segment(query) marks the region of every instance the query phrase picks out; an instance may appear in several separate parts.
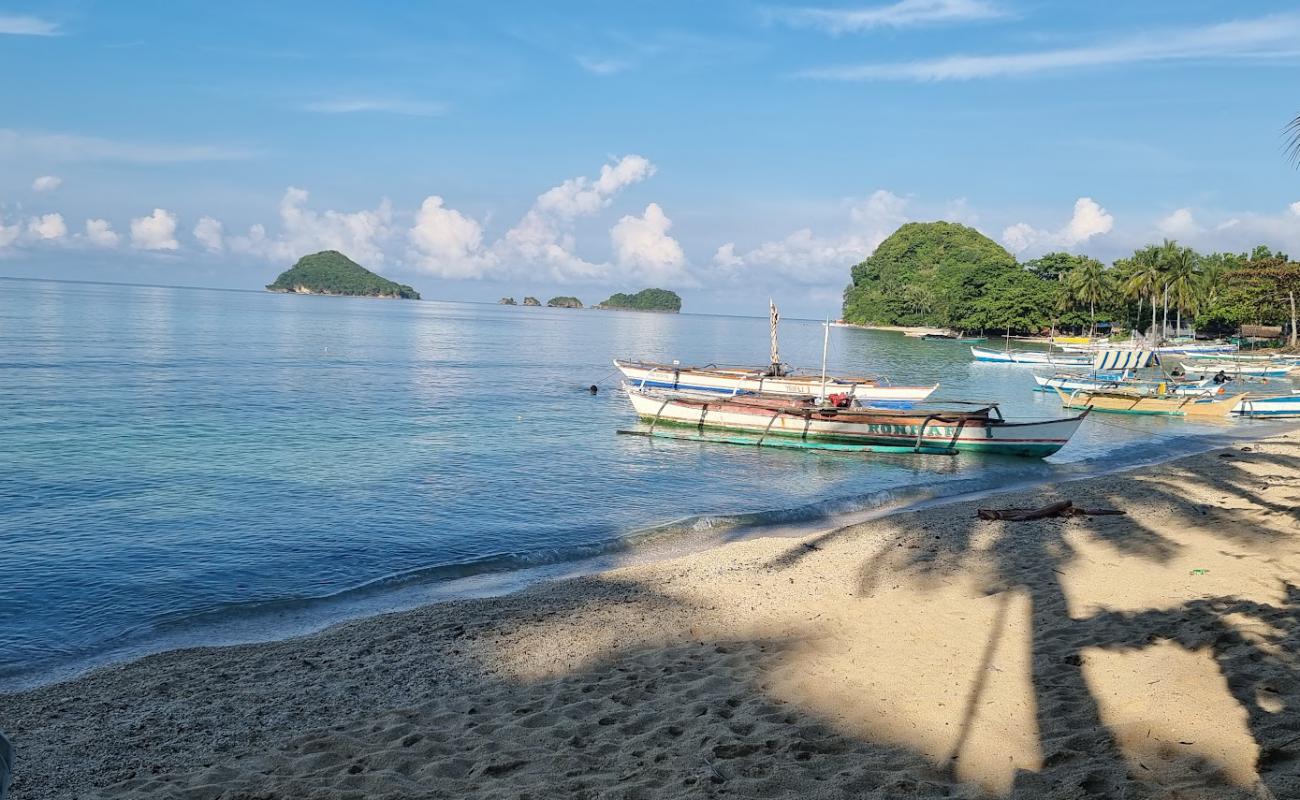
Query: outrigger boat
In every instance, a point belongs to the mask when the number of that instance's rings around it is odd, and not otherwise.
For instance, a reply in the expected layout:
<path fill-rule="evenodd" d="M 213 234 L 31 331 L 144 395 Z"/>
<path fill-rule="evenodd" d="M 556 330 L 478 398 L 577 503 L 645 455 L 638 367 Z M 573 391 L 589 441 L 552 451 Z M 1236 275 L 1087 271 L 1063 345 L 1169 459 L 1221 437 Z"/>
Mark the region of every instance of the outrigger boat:
<path fill-rule="evenodd" d="M 1241 362 L 1296 365 L 1300 364 L 1300 355 L 1275 353 L 1271 354 L 1246 354 L 1238 352 L 1226 356 L 1221 353 L 1189 353 L 1184 356 L 1191 361 L 1215 361 L 1225 363 L 1232 363 Z"/>
<path fill-rule="evenodd" d="M 780 314 L 773 301 L 769 300 L 770 328 L 770 362 L 767 367 L 723 366 L 712 364 L 698 367 L 642 361 L 615 359 L 614 364 L 630 384 L 639 389 L 666 389 L 675 391 L 735 395 L 760 393 L 808 398 L 824 398 L 832 393 L 844 394 L 857 399 L 889 401 L 914 401 L 926 399 L 938 388 L 938 384 L 927 386 L 896 386 L 881 378 L 869 377 L 839 377 L 826 374 L 826 359 L 831 323 L 827 321 L 824 331 L 822 366 L 819 375 L 809 371 L 793 370 L 781 362 L 777 333 Z"/>
<path fill-rule="evenodd" d="M 965 404 L 973 408 L 964 410 L 939 406 L 898 409 L 850 407 L 819 403 L 816 399 L 762 395 L 711 397 L 641 389 L 624 385 L 637 415 L 650 426 L 648 431 L 620 431 L 633 434 L 704 441 L 867 451 L 948 454 L 967 451 L 1042 458 L 1053 454 L 1067 443 L 1087 414 L 1045 421 L 1014 422 L 1003 419 L 996 404 Z M 663 432 L 662 427 L 694 429 L 694 434 Z M 723 434 L 710 438 L 705 431 Z"/>
<path fill-rule="evenodd" d="M 785 369 L 775 376 L 770 368 L 711 366 L 698 367 L 615 359 L 614 363 L 631 385 L 639 389 L 663 389 L 733 395 L 761 393 L 802 397 L 817 397 L 829 393 L 844 393 L 863 400 L 919 401 L 927 398 L 938 388 L 938 384 L 927 386 L 896 386 L 880 378 L 827 376 L 824 383 L 821 375 Z"/>
<path fill-rule="evenodd" d="M 1212 374 L 1222 371 L 1225 375 L 1233 377 L 1285 377 L 1295 368 L 1289 364 L 1221 362 L 1181 363 L 1183 370 L 1188 374 L 1196 373 L 1201 375 Z"/>
<path fill-rule="evenodd" d="M 1290 394 L 1284 395 L 1254 397 L 1243 395 L 1231 409 L 1231 414 L 1247 417 L 1267 417 L 1300 416 L 1300 394 L 1294 391 Z"/>
<path fill-rule="evenodd" d="M 985 362 L 1061 366 L 1089 366 L 1092 360 L 1085 356 L 1057 354 L 1047 351 L 1007 350 L 1001 351 L 984 347 L 972 346 L 970 350 L 976 361 Z"/>
<path fill-rule="evenodd" d="M 1144 380 L 1131 377 L 1126 373 L 1115 375 L 1082 376 L 1065 373 L 1049 376 L 1034 375 L 1037 391 L 1050 392 L 1055 389 L 1093 391 L 1122 390 L 1151 395 L 1180 396 L 1208 396 L 1225 393 L 1223 385 L 1213 385 L 1210 376 L 1197 381 L 1153 380 Z"/>
<path fill-rule="evenodd" d="M 1099 412 L 1147 415 L 1186 416 L 1217 418 L 1225 418 L 1229 412 L 1245 395 L 1235 396 L 1220 400 L 1191 396 L 1160 396 L 1120 390 L 1093 391 L 1077 390 L 1069 392 L 1056 388 L 1064 409 L 1091 409 Z"/>

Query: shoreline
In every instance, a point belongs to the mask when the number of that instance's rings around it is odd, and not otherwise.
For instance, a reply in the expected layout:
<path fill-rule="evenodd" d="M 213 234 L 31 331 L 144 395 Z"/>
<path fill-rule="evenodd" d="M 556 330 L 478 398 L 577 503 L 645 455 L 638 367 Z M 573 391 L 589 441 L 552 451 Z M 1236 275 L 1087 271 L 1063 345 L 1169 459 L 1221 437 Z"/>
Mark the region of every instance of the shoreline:
<path fill-rule="evenodd" d="M 527 590 L 537 585 L 597 575 L 627 566 L 654 563 L 705 552 L 733 542 L 767 538 L 795 538 L 816 535 L 894 515 L 971 501 L 1004 493 L 1116 475 L 1155 466 L 1223 447 L 1231 447 L 1292 430 L 1300 431 L 1300 425 L 1271 420 L 1265 430 L 1246 430 L 1184 438 L 1190 451 L 1104 465 L 1090 460 L 1051 465 L 1060 473 L 1027 478 L 994 487 L 963 488 L 947 494 L 944 490 L 976 480 L 977 470 L 969 478 L 927 484 L 910 494 L 889 488 L 858 497 L 829 499 L 825 502 L 840 509 L 800 516 L 799 509 L 779 509 L 727 515 L 707 515 L 654 525 L 594 548 L 599 552 L 562 560 L 508 568 L 475 570 L 476 562 L 429 565 L 378 577 L 327 596 L 229 604 L 219 610 L 243 608 L 246 612 L 213 623 L 210 611 L 201 611 L 153 625 L 191 628 L 182 635 L 163 635 L 114 646 L 72 661 L 3 676 L 0 686 L 0 698 L 80 679 L 96 671 L 131 664 L 145 658 L 181 650 L 265 644 L 315 635 L 340 625 L 462 600 L 500 597 Z M 461 574 L 439 579 L 427 576 L 441 572 Z M 772 519 L 760 523 L 743 519 L 770 515 Z M 695 530 L 699 522 L 708 520 L 706 531 Z M 665 539 L 660 538 L 664 531 L 677 531 Z"/>
<path fill-rule="evenodd" d="M 973 798 L 1076 781 L 1109 791 L 1134 780 L 1153 796 L 1176 784 L 1184 797 L 1249 797 L 1261 784 L 1280 798 L 1300 788 L 1282 744 L 1300 725 L 1300 677 L 1284 655 L 1300 646 L 1285 624 L 1300 612 L 1300 554 L 1291 499 L 1300 482 L 1300 435 L 1291 432 L 1255 443 L 1108 474 L 902 511 L 799 538 L 756 538 L 483 599 L 459 600 L 344 623 L 307 636 L 267 643 L 169 651 L 19 694 L 1 695 L 0 723 L 20 746 L 15 800 L 77 796 L 94 787 L 118 797 L 209 796 L 242 790 L 280 798 L 335 791 L 511 796 L 528 788 L 567 794 L 633 789 L 658 796 L 697 796 L 709 790 L 791 797 L 831 788 Z M 974 521 L 975 506 L 1030 507 L 1063 495 L 1086 507 L 1119 506 L 1128 516 L 1012 523 Z M 1173 683 L 1154 699 L 1149 681 Z"/>

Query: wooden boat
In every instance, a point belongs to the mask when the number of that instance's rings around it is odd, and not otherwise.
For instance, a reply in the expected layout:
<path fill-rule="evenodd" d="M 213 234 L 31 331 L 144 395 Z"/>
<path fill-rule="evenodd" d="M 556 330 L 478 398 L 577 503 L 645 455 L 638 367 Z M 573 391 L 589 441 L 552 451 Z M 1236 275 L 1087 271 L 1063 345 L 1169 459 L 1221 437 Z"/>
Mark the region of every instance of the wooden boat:
<path fill-rule="evenodd" d="M 757 393 L 812 397 L 833 394 L 847 394 L 857 399 L 874 400 L 917 401 L 926 399 L 938 388 L 938 384 L 927 386 L 897 386 L 879 378 L 827 376 L 824 384 L 821 375 L 794 371 L 774 376 L 771 369 L 747 367 L 722 367 L 711 365 L 699 367 L 615 359 L 613 363 L 634 387 L 725 394 L 750 394 Z"/>
<path fill-rule="evenodd" d="M 1271 396 L 1254 396 L 1242 395 L 1231 409 L 1231 414 L 1248 417 L 1269 417 L 1300 416 L 1300 394 L 1293 391 L 1291 394 Z"/>
<path fill-rule="evenodd" d="M 1247 362 L 1252 363 L 1265 363 L 1277 365 L 1285 364 L 1294 365 L 1300 364 L 1300 355 L 1275 353 L 1271 354 L 1245 354 L 1238 352 L 1227 355 L 1220 353 L 1189 353 L 1184 356 L 1191 361 L 1213 361 L 1227 363 Z"/>
<path fill-rule="evenodd" d="M 1180 365 L 1187 374 L 1212 375 L 1221 371 L 1232 377 L 1286 377 L 1294 367 L 1288 364 L 1219 362 L 1184 362 Z"/>
<path fill-rule="evenodd" d="M 1139 341 L 1119 343 L 1111 343 L 1100 345 L 1086 345 L 1062 344 L 1056 345 L 1064 351 L 1074 353 L 1089 353 L 1099 349 L 1148 349 L 1162 355 L 1221 354 L 1234 352 L 1239 348 L 1232 343 L 1213 342 L 1194 344 L 1167 344 L 1152 348 L 1148 344 L 1144 344 Z"/>
<path fill-rule="evenodd" d="M 1033 375 L 1038 391 L 1048 392 L 1058 389 L 1069 391 L 1104 391 L 1116 389 L 1151 395 L 1176 396 L 1210 396 L 1224 393 L 1224 386 L 1212 384 L 1212 377 L 1194 381 L 1155 380 L 1141 380 L 1122 375 L 1076 375 L 1065 372 L 1050 376 Z"/>
<path fill-rule="evenodd" d="M 762 444 L 771 437 L 819 443 L 863 446 L 909 452 L 969 451 L 1044 458 L 1064 447 L 1086 415 L 1044 421 L 1014 422 L 1003 419 L 995 404 L 966 410 L 938 407 L 895 409 L 863 407 L 840 408 L 797 397 L 764 395 L 704 397 L 626 387 L 627 393 L 639 418 L 650 424 L 650 434 L 663 425 L 691 428 L 702 434 L 706 431 L 758 434 L 753 444 Z"/>
<path fill-rule="evenodd" d="M 1069 366 L 1088 366 L 1092 361 L 1086 356 L 1056 354 L 1046 351 L 1001 350 L 972 346 L 970 350 L 975 359 L 982 362 Z"/>
<path fill-rule="evenodd" d="M 1239 400 L 1238 396 L 1217 400 L 1192 396 L 1166 396 L 1148 395 L 1124 390 L 1090 391 L 1078 390 L 1067 392 L 1057 387 L 1056 391 L 1065 409 L 1089 409 L 1101 412 L 1149 415 L 1184 416 L 1212 418 L 1225 418 L 1231 409 Z"/>

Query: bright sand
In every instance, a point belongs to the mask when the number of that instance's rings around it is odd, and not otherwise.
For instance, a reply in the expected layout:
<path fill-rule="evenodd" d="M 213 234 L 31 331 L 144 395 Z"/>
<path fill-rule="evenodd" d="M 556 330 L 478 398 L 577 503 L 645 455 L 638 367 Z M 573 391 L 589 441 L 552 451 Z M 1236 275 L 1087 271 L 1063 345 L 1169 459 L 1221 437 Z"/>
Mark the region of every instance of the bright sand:
<path fill-rule="evenodd" d="M 0 701 L 0 726 L 14 736 L 20 757 L 14 800 L 100 796 L 190 798 L 902 797 L 1300 798 L 1300 588 L 1300 531 L 1294 506 L 1300 489 L 1300 437 L 1292 435 L 1138 471 L 896 515 L 805 539 L 758 539 L 485 600 L 461 601 L 346 624 L 309 637 L 267 644 L 170 652 Z M 1019 522 L 979 522 L 976 507 L 1035 507 L 1066 497 L 1079 506 L 1120 508 L 1128 515 Z"/>

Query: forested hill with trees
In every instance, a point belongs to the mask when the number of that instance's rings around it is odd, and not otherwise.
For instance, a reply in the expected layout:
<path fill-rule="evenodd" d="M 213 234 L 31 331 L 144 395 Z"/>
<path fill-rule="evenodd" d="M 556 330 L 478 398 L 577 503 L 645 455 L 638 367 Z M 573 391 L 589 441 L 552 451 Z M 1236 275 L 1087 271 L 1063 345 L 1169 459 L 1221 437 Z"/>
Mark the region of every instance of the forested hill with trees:
<path fill-rule="evenodd" d="M 1231 335 L 1243 325 L 1296 325 L 1295 297 L 1300 291 L 1300 265 L 1262 245 L 1250 253 L 1199 253 L 1170 240 L 1146 247 L 1108 266 L 1090 257 L 1059 252 L 1021 263 L 995 242 L 971 228 L 950 222 L 906 223 L 881 243 L 869 258 L 851 268 L 851 283 L 844 291 L 843 320 L 858 324 L 944 327 L 960 331 L 982 331 L 1032 334 L 1052 329 L 1094 333 L 1098 322 L 1108 322 L 1123 329 L 1174 333 L 1188 323 L 1206 335 Z"/>
<path fill-rule="evenodd" d="M 267 291 L 293 293 L 413 299 L 420 300 L 420 295 L 411 287 L 388 280 L 366 269 L 338 251 L 329 250 L 302 257 L 292 268 L 280 274 L 274 282 L 266 286 Z"/>
<path fill-rule="evenodd" d="M 648 288 L 634 294 L 616 293 L 600 304 L 598 308 L 613 309 L 621 309 L 678 313 L 681 308 L 681 299 L 675 292 L 657 288 Z"/>

